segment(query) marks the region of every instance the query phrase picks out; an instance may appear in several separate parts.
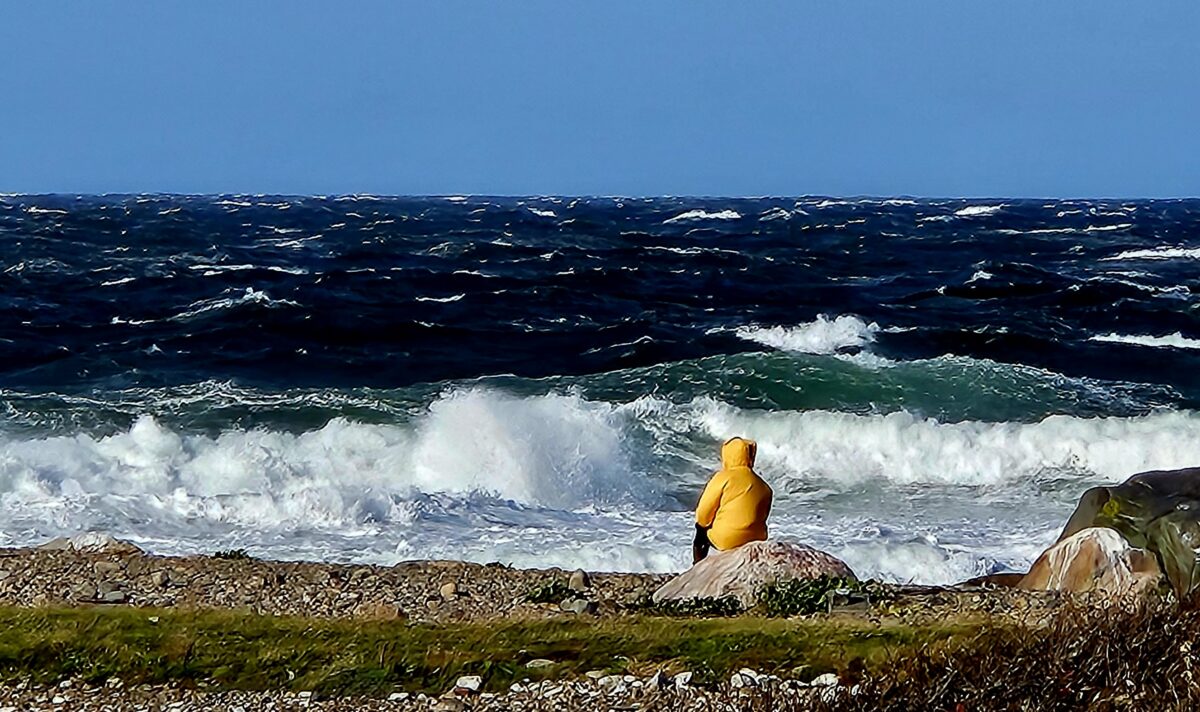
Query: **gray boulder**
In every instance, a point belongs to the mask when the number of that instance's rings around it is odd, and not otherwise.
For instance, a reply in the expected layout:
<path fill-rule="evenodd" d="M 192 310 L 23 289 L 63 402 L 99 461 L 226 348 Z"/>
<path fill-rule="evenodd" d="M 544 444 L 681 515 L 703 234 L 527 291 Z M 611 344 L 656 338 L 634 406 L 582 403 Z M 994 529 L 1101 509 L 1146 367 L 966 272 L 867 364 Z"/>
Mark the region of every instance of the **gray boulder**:
<path fill-rule="evenodd" d="M 762 587 L 775 582 L 797 579 L 810 580 L 824 576 L 856 579 L 855 575 L 845 563 L 830 555 L 803 544 L 786 541 L 757 541 L 726 551 L 715 552 L 661 587 L 652 595 L 655 602 L 701 598 L 736 597 L 745 608 L 753 606 Z"/>
<path fill-rule="evenodd" d="M 1092 488 L 1085 492 L 1059 538 L 1060 543 L 1088 528 L 1105 527 L 1116 531 L 1133 547 L 1152 552 L 1177 595 L 1183 598 L 1192 597 L 1200 586 L 1200 561 L 1197 553 L 1200 549 L 1200 467 L 1178 470 L 1145 472 L 1133 476 L 1120 485 Z"/>

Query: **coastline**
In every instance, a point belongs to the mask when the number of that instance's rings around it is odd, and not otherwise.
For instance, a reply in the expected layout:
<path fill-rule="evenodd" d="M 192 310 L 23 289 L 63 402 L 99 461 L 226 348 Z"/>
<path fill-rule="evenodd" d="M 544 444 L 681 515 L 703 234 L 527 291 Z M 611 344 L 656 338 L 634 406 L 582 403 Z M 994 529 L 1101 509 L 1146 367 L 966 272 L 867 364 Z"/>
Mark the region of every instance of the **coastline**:
<path fill-rule="evenodd" d="M 849 691 L 840 681 L 900 654 L 970 638 L 985 626 L 1035 626 L 1066 600 L 1062 596 L 983 587 L 883 586 L 879 601 L 846 601 L 814 615 L 780 619 L 756 609 L 717 616 L 702 609 L 663 611 L 648 605 L 649 595 L 671 576 L 515 568 L 450 561 L 410 561 L 392 566 L 266 561 L 227 551 L 219 556 L 160 557 L 130 549 L 122 552 L 0 548 L 0 627 L 8 629 L 9 649 L 0 648 L 0 709 L 113 709 L 439 709 L 591 709 L 599 700 L 615 709 L 777 709 L 780 694 L 805 705 Z M 461 690 L 458 680 L 478 675 L 478 690 Z M 293 661 L 275 668 L 262 661 L 278 658 Z"/>

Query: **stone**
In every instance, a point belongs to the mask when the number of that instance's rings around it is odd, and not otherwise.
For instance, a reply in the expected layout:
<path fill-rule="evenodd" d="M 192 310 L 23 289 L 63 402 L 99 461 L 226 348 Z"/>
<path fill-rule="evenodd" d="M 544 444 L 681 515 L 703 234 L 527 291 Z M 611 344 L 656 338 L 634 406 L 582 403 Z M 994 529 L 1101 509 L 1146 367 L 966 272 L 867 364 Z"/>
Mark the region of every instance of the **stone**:
<path fill-rule="evenodd" d="M 599 679 L 597 683 L 601 690 L 607 695 L 614 695 L 619 694 L 625 690 L 625 683 L 620 675 L 609 675 Z"/>
<path fill-rule="evenodd" d="M 810 682 L 810 686 L 815 687 L 824 687 L 835 686 L 839 684 L 839 680 L 836 674 L 832 673 L 825 673 L 818 676 Z"/>
<path fill-rule="evenodd" d="M 585 592 L 590 586 L 590 581 L 587 573 L 581 569 L 576 569 L 570 576 L 568 582 L 568 588 L 573 591 L 580 592 Z"/>
<path fill-rule="evenodd" d="M 170 583 L 170 576 L 168 572 L 164 570 L 158 570 L 150 573 L 150 580 L 153 586 L 160 588 L 164 588 Z"/>
<path fill-rule="evenodd" d="M 83 553 L 114 554 L 139 554 L 143 553 L 139 547 L 127 541 L 117 539 L 107 534 L 96 532 L 88 532 L 69 537 L 58 537 L 37 547 L 43 550 L 50 550 L 73 551 Z"/>
<path fill-rule="evenodd" d="M 594 614 L 597 609 L 597 604 L 593 601 L 577 598 L 570 598 L 561 602 L 560 606 L 560 610 L 577 614 Z"/>
<path fill-rule="evenodd" d="M 743 668 L 732 675 L 730 682 L 730 687 L 737 689 L 745 687 L 753 687 L 758 685 L 759 676 L 757 672 L 747 668 Z"/>
<path fill-rule="evenodd" d="M 958 584 L 959 587 L 1000 588 L 1014 588 L 1018 586 L 1025 573 L 1009 572 L 1000 572 L 981 576 L 973 578 Z"/>
<path fill-rule="evenodd" d="M 377 601 L 368 601 L 357 604 L 354 608 L 352 614 L 354 617 L 378 620 L 404 620 L 408 618 L 406 612 L 398 606 Z"/>
<path fill-rule="evenodd" d="M 793 579 L 808 580 L 825 576 L 855 579 L 855 575 L 845 563 L 828 554 L 799 543 L 787 541 L 755 541 L 731 550 L 714 552 L 682 574 L 663 585 L 652 595 L 655 602 L 701 598 L 735 597 L 744 607 L 751 607 L 756 603 L 759 590 L 764 586 L 774 582 Z"/>
<path fill-rule="evenodd" d="M 1018 587 L 1027 590 L 1047 590 L 1077 593 L 1094 592 L 1117 598 L 1154 589 L 1162 579 L 1162 573 L 1153 554 L 1143 549 L 1133 547 L 1114 529 L 1095 527 L 1081 530 L 1052 546 L 1037 559 Z"/>
<path fill-rule="evenodd" d="M 93 563 L 93 569 L 97 577 L 104 579 L 118 576 L 124 571 L 120 562 L 100 560 Z"/>
<path fill-rule="evenodd" d="M 84 582 L 78 584 L 72 589 L 71 598 L 78 601 L 85 601 L 94 600 L 97 595 L 97 590 L 92 584 Z"/>
<path fill-rule="evenodd" d="M 460 676 L 456 681 L 455 688 L 459 690 L 465 690 L 471 692 L 477 692 L 480 688 L 482 684 L 482 677 L 477 675 Z"/>
<path fill-rule="evenodd" d="M 445 601 L 451 601 L 457 598 L 459 594 L 458 585 L 454 582 L 447 582 L 440 587 L 439 591 L 441 598 Z"/>
<path fill-rule="evenodd" d="M 1116 531 L 1135 548 L 1148 550 L 1156 556 L 1160 566 L 1178 597 L 1190 598 L 1200 586 L 1200 534 L 1200 468 L 1154 471 L 1136 474 L 1119 485 L 1091 488 L 1084 493 L 1058 540 L 1063 541 L 1085 529 L 1105 526 Z"/>
<path fill-rule="evenodd" d="M 677 674 L 671 678 L 673 684 L 676 689 L 684 689 L 690 686 L 692 680 L 694 675 L 689 671 L 685 671 Z"/>
<path fill-rule="evenodd" d="M 127 601 L 127 596 L 125 592 L 118 590 L 112 590 L 101 595 L 101 600 L 106 603 L 123 603 Z"/>
<path fill-rule="evenodd" d="M 526 668 L 532 669 L 536 669 L 550 667 L 556 664 L 551 660 L 540 658 L 528 661 L 525 665 Z"/>
<path fill-rule="evenodd" d="M 659 670 L 646 680 L 645 685 L 648 688 L 654 690 L 658 690 L 667 686 L 669 679 L 663 670 Z"/>

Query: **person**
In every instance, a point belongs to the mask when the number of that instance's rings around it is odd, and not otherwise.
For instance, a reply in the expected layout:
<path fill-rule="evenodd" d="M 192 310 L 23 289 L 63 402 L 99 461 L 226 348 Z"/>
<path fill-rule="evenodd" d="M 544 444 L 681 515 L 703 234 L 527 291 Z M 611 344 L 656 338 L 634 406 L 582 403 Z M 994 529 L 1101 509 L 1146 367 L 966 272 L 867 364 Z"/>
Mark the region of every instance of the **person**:
<path fill-rule="evenodd" d="M 767 540 L 767 519 L 771 508 L 773 493 L 771 489 L 753 469 L 757 448 L 755 441 L 735 436 L 724 443 L 721 449 L 722 467 L 707 483 L 696 509 L 696 535 L 693 545 L 693 564 L 707 557 L 710 546 L 722 551 L 732 549 L 752 541 Z"/>

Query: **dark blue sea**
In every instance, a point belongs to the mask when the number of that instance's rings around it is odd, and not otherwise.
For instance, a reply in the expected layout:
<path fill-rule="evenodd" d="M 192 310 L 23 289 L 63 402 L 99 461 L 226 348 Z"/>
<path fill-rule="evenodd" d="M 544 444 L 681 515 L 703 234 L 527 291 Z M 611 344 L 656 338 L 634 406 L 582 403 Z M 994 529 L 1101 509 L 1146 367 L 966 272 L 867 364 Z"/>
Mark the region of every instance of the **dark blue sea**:
<path fill-rule="evenodd" d="M 690 510 L 727 436 L 758 439 L 761 471 L 776 490 L 772 535 L 797 538 L 843 557 L 860 575 L 935 584 L 1025 566 L 1058 532 L 1082 489 L 1148 469 L 1200 465 L 1200 201 L 598 198 L 0 195 L 0 544 L 29 544 L 63 533 L 103 530 L 164 554 L 241 547 L 261 556 L 389 563 L 416 557 L 637 571 L 677 571 L 690 562 Z"/>

